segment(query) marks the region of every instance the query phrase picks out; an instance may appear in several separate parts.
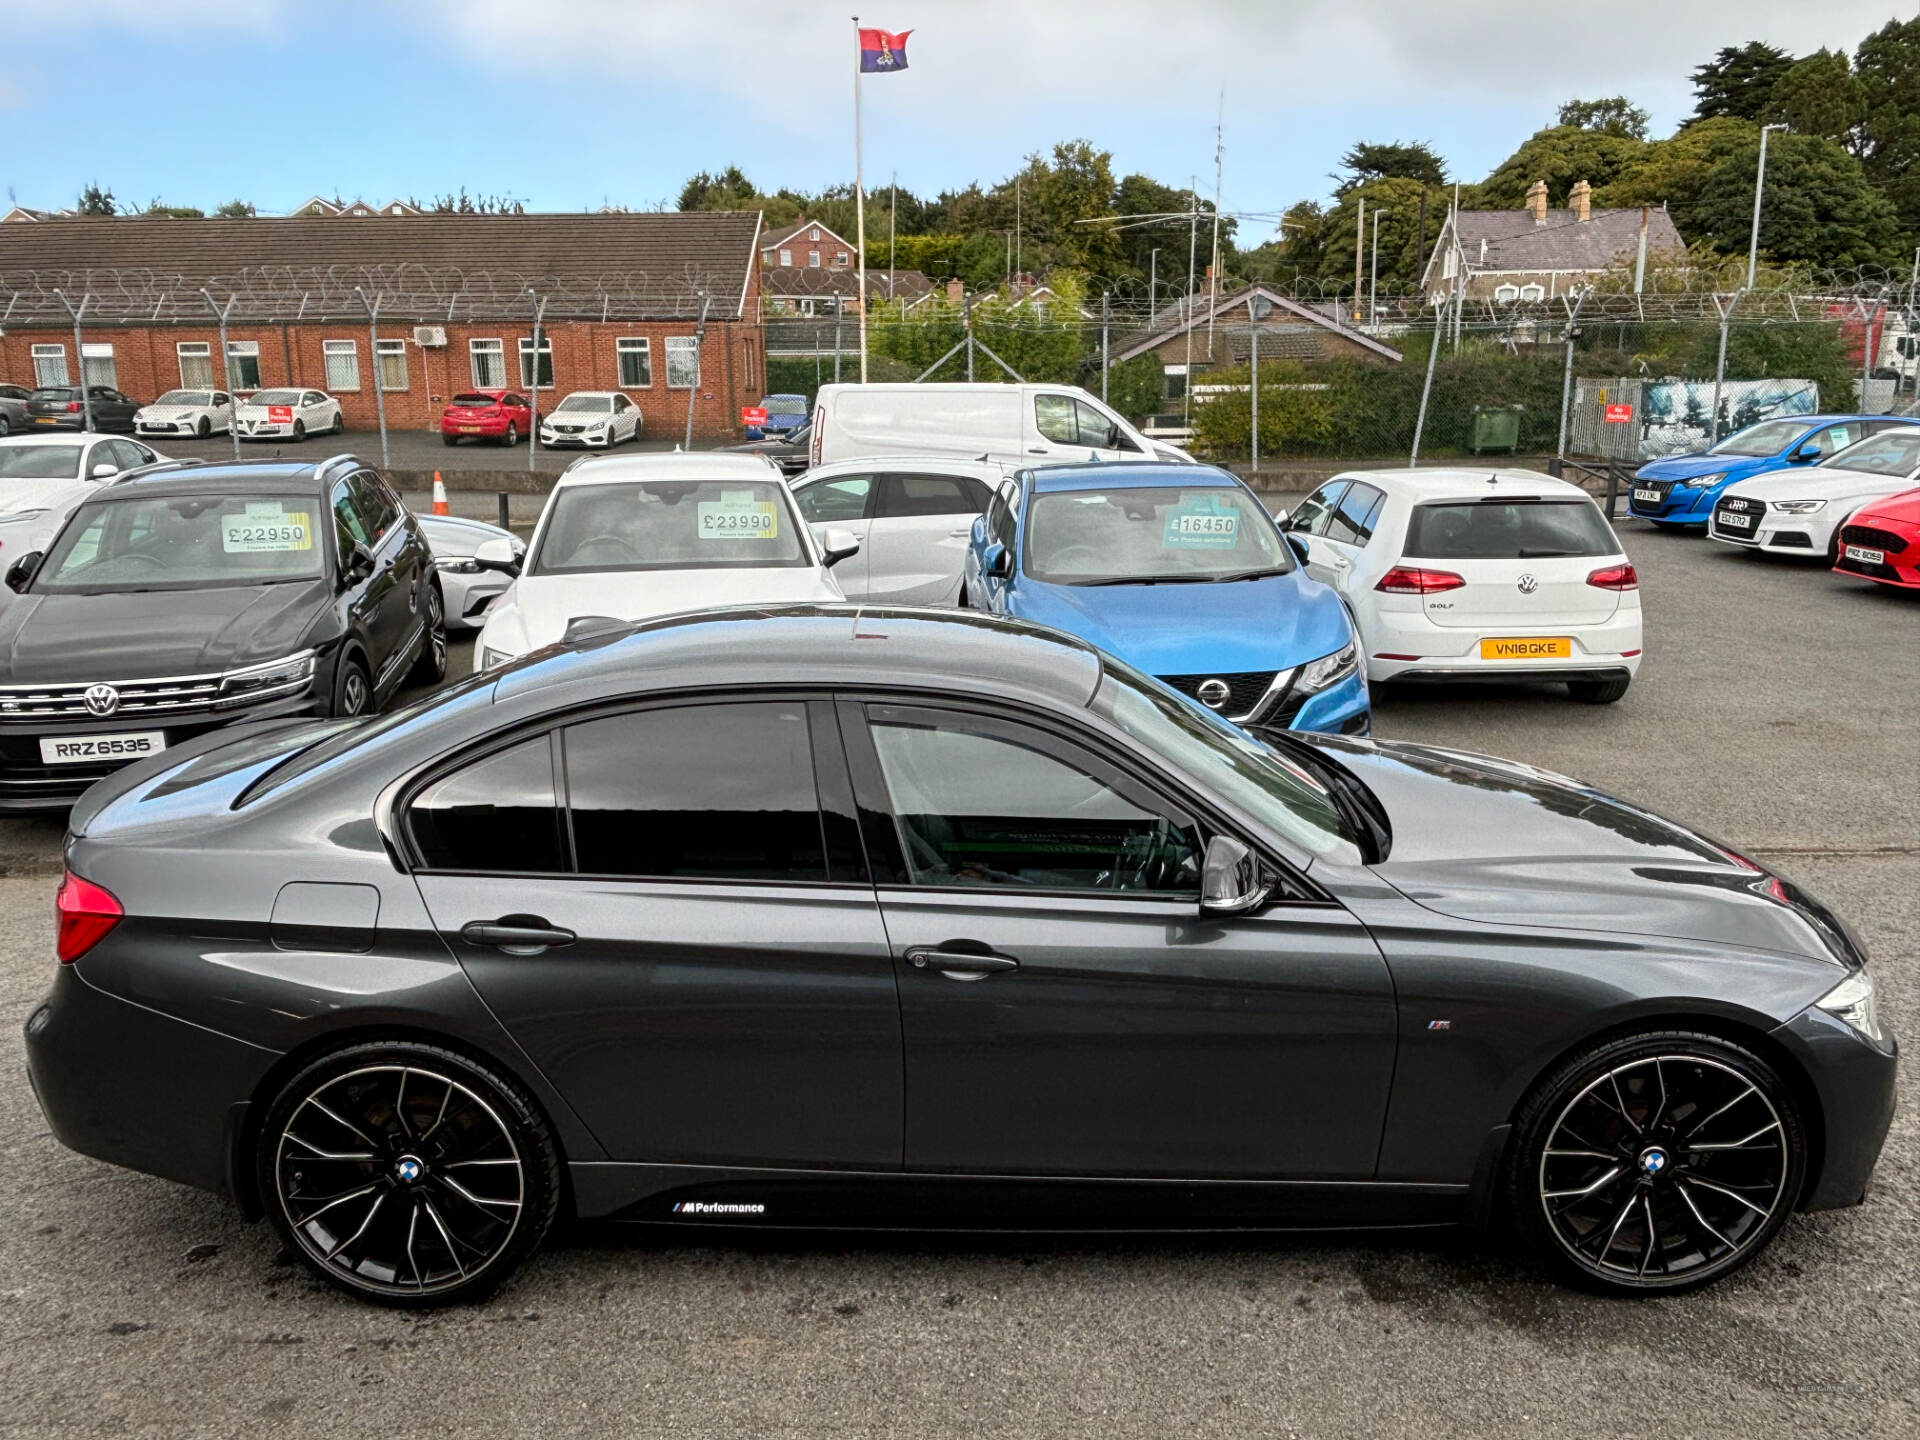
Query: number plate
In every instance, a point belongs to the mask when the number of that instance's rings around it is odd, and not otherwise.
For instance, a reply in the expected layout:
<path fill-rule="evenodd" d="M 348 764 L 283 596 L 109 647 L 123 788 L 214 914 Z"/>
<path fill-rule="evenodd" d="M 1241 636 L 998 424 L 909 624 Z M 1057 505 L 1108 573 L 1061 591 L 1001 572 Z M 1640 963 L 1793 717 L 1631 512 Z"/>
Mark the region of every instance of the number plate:
<path fill-rule="evenodd" d="M 49 765 L 98 763 L 104 761 L 130 761 L 166 750 L 165 732 L 153 731 L 91 736 L 42 737 L 39 742 L 42 762 Z"/>
<path fill-rule="evenodd" d="M 478 425 L 462 425 L 458 427 L 461 433 L 480 433 L 482 427 Z"/>
<path fill-rule="evenodd" d="M 1743 530 L 1749 530 L 1753 527 L 1754 515 L 1731 512 L 1724 512 L 1717 517 L 1717 522 L 1721 528 Z"/>
<path fill-rule="evenodd" d="M 37 423 L 43 425 L 55 425 L 59 423 L 58 419 L 54 417 L 44 417 L 37 417 Z"/>
<path fill-rule="evenodd" d="M 1633 498 L 1638 501 L 1658 503 L 1663 499 L 1661 492 L 1656 489 L 1642 488 L 1635 488 L 1632 492 Z"/>
<path fill-rule="evenodd" d="M 1845 557 L 1852 560 L 1873 564 L 1882 564 L 1885 560 L 1885 551 L 1850 545 L 1845 545 L 1844 550 Z"/>
<path fill-rule="evenodd" d="M 1504 660 L 1566 659 L 1572 657 L 1571 637 L 1487 637 L 1480 642 L 1481 659 Z"/>

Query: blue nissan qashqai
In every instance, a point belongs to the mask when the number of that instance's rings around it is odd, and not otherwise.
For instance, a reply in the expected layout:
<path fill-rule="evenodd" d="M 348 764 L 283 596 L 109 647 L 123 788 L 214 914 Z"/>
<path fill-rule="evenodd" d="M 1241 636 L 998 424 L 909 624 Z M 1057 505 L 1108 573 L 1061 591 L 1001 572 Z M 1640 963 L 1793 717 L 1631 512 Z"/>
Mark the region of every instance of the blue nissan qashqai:
<path fill-rule="evenodd" d="M 1633 476 L 1628 513 L 1662 527 L 1704 527 L 1720 495 L 1736 481 L 1825 459 L 1883 427 L 1920 423 L 1914 418 L 1879 415 L 1802 415 L 1765 420 L 1726 437 L 1705 452 L 1669 456 L 1643 464 Z"/>
<path fill-rule="evenodd" d="M 974 522 L 965 563 L 962 602 L 976 609 L 1063 629 L 1132 664 L 1248 729 L 1367 734 L 1370 728 L 1369 694 L 1349 613 L 1334 591 L 1310 577 L 1254 493 L 1230 473 L 1206 465 L 1092 463 L 1024 470 L 1004 481 L 986 514 Z"/>

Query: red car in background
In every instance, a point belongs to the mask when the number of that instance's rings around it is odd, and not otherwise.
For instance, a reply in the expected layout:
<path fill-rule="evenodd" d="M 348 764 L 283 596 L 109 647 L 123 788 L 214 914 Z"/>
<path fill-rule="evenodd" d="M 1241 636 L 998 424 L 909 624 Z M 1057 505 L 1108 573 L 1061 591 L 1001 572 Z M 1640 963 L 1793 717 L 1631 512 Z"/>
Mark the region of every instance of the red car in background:
<path fill-rule="evenodd" d="M 1839 530 L 1836 542 L 1837 562 L 1833 567 L 1836 573 L 1861 577 L 1892 586 L 1920 589 L 1920 487 L 1869 502 L 1849 516 Z"/>
<path fill-rule="evenodd" d="M 451 447 L 465 437 L 490 438 L 511 447 L 529 433 L 532 423 L 531 405 L 525 396 L 504 389 L 486 389 L 457 393 L 443 411 L 440 427 L 444 443 Z"/>

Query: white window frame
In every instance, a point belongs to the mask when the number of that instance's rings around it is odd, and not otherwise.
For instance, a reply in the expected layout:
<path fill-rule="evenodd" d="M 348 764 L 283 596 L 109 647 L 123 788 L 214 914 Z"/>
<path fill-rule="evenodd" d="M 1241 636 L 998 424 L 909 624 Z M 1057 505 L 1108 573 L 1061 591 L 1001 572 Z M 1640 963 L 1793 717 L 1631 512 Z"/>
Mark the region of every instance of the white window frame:
<path fill-rule="evenodd" d="M 783 268 L 790 268 L 792 264 L 791 251 L 789 248 L 783 247 L 779 251 L 779 265 Z"/>
<path fill-rule="evenodd" d="M 325 339 L 322 346 L 323 356 L 324 389 L 330 394 L 358 392 L 361 387 L 357 341 L 352 339 Z M 344 360 L 350 367 L 350 371 L 336 371 L 336 363 Z M 349 375 L 347 379 L 340 379 L 342 374 Z"/>
<path fill-rule="evenodd" d="M 820 268 L 821 264 L 821 257 L 819 249 L 813 249 L 809 251 L 809 268 Z"/>
<path fill-rule="evenodd" d="M 529 370 L 533 353 L 533 341 L 531 336 L 518 337 L 517 346 L 522 390 L 531 390 L 537 387 L 550 390 L 554 389 L 552 339 L 551 332 L 542 328 L 539 355 L 545 359 L 548 379 L 538 380 L 537 369 Z"/>
<path fill-rule="evenodd" d="M 1511 283 L 1503 283 L 1495 288 L 1494 298 L 1497 302 L 1508 303 L 1518 300 L 1520 296 L 1520 287 Z"/>
<path fill-rule="evenodd" d="M 619 389 L 652 388 L 652 379 L 650 337 L 616 337 L 616 374 Z M 629 383 L 626 377 L 625 358 L 630 355 L 638 356 L 643 379 L 635 383 Z"/>
<path fill-rule="evenodd" d="M 809 238 L 810 242 L 818 242 L 821 238 L 821 230 L 817 225 L 810 229 Z"/>
<path fill-rule="evenodd" d="M 1519 288 L 1519 298 L 1524 301 L 1537 302 L 1546 298 L 1546 288 L 1538 283 L 1531 283 Z"/>
<path fill-rule="evenodd" d="M 849 263 L 850 258 L 848 252 L 842 250 L 836 252 L 835 257 L 834 264 L 836 268 L 845 268 Z"/>
<path fill-rule="evenodd" d="M 227 344 L 226 365 L 222 375 L 223 386 L 211 386 L 207 388 L 225 388 L 234 392 L 245 393 L 262 388 L 259 377 L 260 346 L 257 341 L 229 340 Z M 250 358 L 254 363 L 256 378 L 254 385 L 239 383 L 235 376 L 235 362 Z"/>
<path fill-rule="evenodd" d="M 101 387 L 117 390 L 117 377 L 113 345 L 109 342 L 83 342 L 81 348 L 81 367 L 83 384 L 89 387 Z"/>
<path fill-rule="evenodd" d="M 664 343 L 665 357 L 666 384 L 668 389 L 697 389 L 701 382 L 699 370 L 699 343 L 696 335 L 667 336 Z M 694 374 L 690 381 L 676 382 L 674 378 L 676 355 L 683 357 L 687 354 L 690 347 L 694 357 Z"/>
<path fill-rule="evenodd" d="M 402 338 L 378 338 L 375 343 L 376 352 L 375 359 L 376 382 L 383 393 L 399 393 L 409 390 L 409 375 L 407 341 Z M 398 383 L 389 379 L 390 364 L 397 359 Z"/>
<path fill-rule="evenodd" d="M 202 389 L 212 390 L 218 388 L 214 378 L 210 342 L 177 342 L 176 349 L 181 388 L 193 390 Z M 198 360 L 204 367 L 204 380 L 197 375 L 190 375 L 186 367 L 190 360 Z"/>
<path fill-rule="evenodd" d="M 500 338 L 474 338 L 469 340 L 470 372 L 474 389 L 503 389 L 507 387 L 507 373 L 505 369 L 504 343 Z M 483 357 L 489 359 L 497 368 L 497 376 L 482 375 L 481 364 Z"/>
<path fill-rule="evenodd" d="M 71 385 L 68 367 L 68 358 L 64 344 L 34 344 L 31 348 L 31 357 L 34 369 L 36 388 Z"/>

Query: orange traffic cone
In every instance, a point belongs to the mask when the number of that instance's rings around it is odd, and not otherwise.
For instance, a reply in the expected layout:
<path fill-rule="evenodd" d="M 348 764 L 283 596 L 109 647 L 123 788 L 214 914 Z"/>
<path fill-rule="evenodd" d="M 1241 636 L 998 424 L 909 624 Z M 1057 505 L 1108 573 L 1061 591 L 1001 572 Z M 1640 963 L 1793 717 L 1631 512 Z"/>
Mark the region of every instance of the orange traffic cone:
<path fill-rule="evenodd" d="M 451 511 L 446 489 L 440 473 L 437 469 L 434 474 L 431 509 L 432 514 L 438 516 L 450 515 Z"/>

